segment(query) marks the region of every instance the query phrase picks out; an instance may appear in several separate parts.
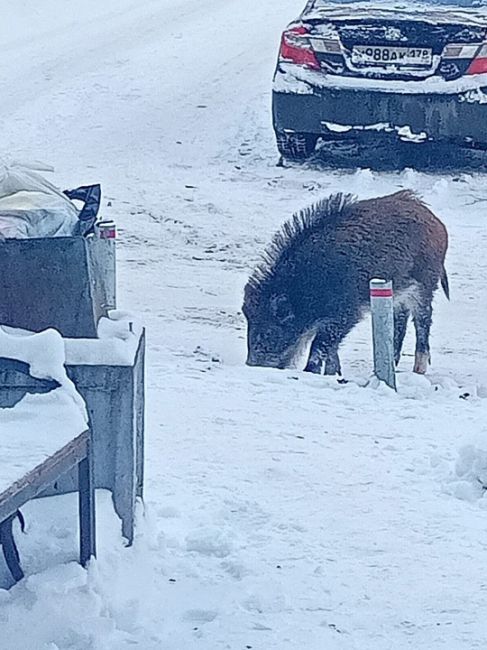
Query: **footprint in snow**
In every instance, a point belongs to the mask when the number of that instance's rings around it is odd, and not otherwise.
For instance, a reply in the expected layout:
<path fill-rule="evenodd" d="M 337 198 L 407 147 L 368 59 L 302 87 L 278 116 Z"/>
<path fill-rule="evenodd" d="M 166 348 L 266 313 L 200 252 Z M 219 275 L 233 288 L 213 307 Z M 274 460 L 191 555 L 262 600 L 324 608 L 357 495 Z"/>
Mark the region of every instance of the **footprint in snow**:
<path fill-rule="evenodd" d="M 186 612 L 183 616 L 184 620 L 190 621 L 195 624 L 202 624 L 212 622 L 216 618 L 218 613 L 212 610 L 196 609 L 191 609 Z"/>
<path fill-rule="evenodd" d="M 192 551 L 204 556 L 210 557 L 225 558 L 233 552 L 234 548 L 234 542 L 229 535 L 218 529 L 201 529 L 187 536 L 186 541 L 186 547 L 187 551 Z"/>

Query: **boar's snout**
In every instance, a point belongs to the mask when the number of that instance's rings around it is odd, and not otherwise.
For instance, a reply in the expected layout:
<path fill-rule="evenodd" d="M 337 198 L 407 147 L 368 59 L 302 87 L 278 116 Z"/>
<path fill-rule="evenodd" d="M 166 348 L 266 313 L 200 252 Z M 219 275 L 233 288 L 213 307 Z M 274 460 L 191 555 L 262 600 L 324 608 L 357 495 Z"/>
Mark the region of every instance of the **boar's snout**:
<path fill-rule="evenodd" d="M 291 342 L 287 340 L 281 328 L 273 326 L 262 328 L 249 328 L 248 337 L 248 346 L 247 365 L 252 366 L 259 366 L 282 369 L 286 368 L 289 363 L 289 350 L 291 346 Z"/>
<path fill-rule="evenodd" d="M 270 296 L 268 300 L 262 300 L 255 304 L 249 301 L 249 305 L 244 305 L 244 312 L 248 320 L 247 337 L 247 346 L 248 354 L 246 363 L 250 366 L 260 366 L 283 369 L 289 366 L 290 354 L 299 339 L 300 333 L 296 326 L 296 320 L 288 298 L 284 293 L 277 293 Z"/>

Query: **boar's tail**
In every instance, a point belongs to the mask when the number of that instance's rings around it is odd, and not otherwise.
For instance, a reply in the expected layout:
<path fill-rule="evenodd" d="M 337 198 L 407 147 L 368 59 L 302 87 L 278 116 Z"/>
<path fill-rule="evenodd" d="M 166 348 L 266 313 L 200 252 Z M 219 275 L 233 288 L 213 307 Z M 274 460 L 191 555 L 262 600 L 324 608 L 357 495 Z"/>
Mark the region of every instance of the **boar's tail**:
<path fill-rule="evenodd" d="M 450 300 L 450 295 L 448 278 L 446 270 L 444 266 L 442 267 L 441 278 L 441 285 L 447 299 Z"/>

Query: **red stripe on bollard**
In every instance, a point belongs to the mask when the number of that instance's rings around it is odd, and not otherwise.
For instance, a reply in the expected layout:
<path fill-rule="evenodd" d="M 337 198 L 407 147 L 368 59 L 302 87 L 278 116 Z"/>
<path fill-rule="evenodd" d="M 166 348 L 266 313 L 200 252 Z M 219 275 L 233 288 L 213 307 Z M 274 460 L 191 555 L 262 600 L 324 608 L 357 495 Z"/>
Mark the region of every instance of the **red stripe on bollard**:
<path fill-rule="evenodd" d="M 382 289 L 378 288 L 372 288 L 374 289 L 370 289 L 370 297 L 377 297 L 388 298 L 393 297 L 393 290 L 390 288 L 386 288 Z"/>

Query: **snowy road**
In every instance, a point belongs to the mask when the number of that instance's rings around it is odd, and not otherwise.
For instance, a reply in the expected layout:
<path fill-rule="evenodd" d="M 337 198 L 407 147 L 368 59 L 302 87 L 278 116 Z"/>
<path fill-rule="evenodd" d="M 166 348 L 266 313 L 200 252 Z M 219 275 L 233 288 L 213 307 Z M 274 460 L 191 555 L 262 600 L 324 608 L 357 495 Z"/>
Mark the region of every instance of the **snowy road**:
<path fill-rule="evenodd" d="M 462 453 L 465 480 L 453 473 L 460 449 L 474 436 L 486 438 L 487 348 L 485 341 L 487 255 L 486 178 L 470 174 L 339 172 L 316 167 L 277 169 L 270 119 L 270 84 L 281 28 L 302 8 L 300 0 L 152 0 L 42 0 L 3 0 L 10 20 L 0 23 L 0 114 L 4 153 L 25 159 L 43 159 L 57 168 L 55 182 L 66 186 L 101 180 L 106 195 L 105 213 L 120 225 L 120 305 L 141 312 L 148 328 L 148 412 L 146 510 L 134 549 L 123 549 L 107 497 L 101 493 L 100 557 L 87 576 L 73 561 L 76 552 L 74 502 L 70 497 L 28 505 L 29 531 L 20 541 L 29 578 L 8 593 L 0 591 L 1 646 L 8 650 L 220 650 L 260 649 L 319 650 L 468 650 L 485 647 L 487 592 L 487 507 L 477 478 L 487 462 L 474 448 Z M 295 210 L 332 191 L 346 190 L 367 198 L 400 188 L 417 189 L 448 226 L 451 240 L 447 263 L 453 300 L 437 295 L 432 345 L 433 363 L 427 379 L 411 375 L 413 340 L 407 339 L 398 395 L 362 386 L 370 375 L 370 331 L 367 321 L 356 328 L 344 346 L 343 365 L 352 382 L 342 387 L 323 378 L 245 367 L 245 324 L 240 311 L 244 282 L 272 232 Z M 469 473 L 471 460 L 481 464 Z"/>

